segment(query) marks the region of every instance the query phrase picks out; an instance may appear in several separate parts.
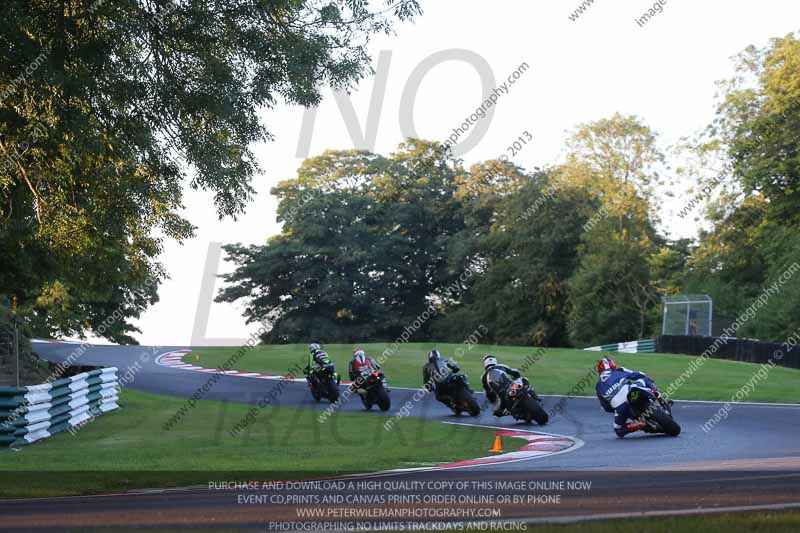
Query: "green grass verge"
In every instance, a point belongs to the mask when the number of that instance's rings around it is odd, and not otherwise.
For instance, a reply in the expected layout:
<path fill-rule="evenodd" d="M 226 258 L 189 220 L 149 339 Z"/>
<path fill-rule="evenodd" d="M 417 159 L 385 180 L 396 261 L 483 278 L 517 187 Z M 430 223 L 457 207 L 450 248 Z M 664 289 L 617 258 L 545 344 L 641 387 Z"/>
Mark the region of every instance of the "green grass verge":
<path fill-rule="evenodd" d="M 635 519 L 592 521 L 559 525 L 528 525 L 526 530 L 538 533 L 640 533 L 644 531 L 651 533 L 673 533 L 677 531 L 701 531 L 705 533 L 727 533 L 731 531 L 739 531 L 772 533 L 795 532 L 800 531 L 800 511 L 777 511 L 773 512 L 756 512 L 713 514 L 677 517 L 655 517 L 644 519 Z"/>
<path fill-rule="evenodd" d="M 387 359 L 383 366 L 391 386 L 420 387 L 422 383 L 422 366 L 430 349 L 436 346 L 446 357 L 453 357 L 469 375 L 475 388 L 480 389 L 479 380 L 483 355 L 491 353 L 497 356 L 501 362 L 520 369 L 532 380 L 538 392 L 545 394 L 568 394 L 588 396 L 594 394 L 594 382 L 580 390 L 573 390 L 595 366 L 600 353 L 566 349 L 547 349 L 538 357 L 533 357 L 537 352 L 537 348 L 480 345 L 438 344 L 409 343 L 403 345 Z M 736 392 L 751 380 L 759 365 L 723 360 L 708 359 L 674 394 L 675 399 L 729 401 Z M 235 370 L 284 374 L 298 362 L 304 362 L 307 354 L 306 345 L 262 345 L 246 351 L 232 366 Z M 654 354 L 611 354 L 618 364 L 645 372 L 653 378 L 663 391 L 682 375 L 694 358 L 686 355 Z M 744 401 L 765 402 L 800 403 L 800 370 L 776 367 L 770 370 L 767 380 L 756 382 L 755 389 Z M 186 356 L 184 361 L 212 368 L 221 367 L 235 354 L 239 347 L 215 347 L 199 349 Z M 330 344 L 324 346 L 342 374 L 346 375 L 348 362 L 352 356 L 353 345 Z M 386 344 L 366 344 L 360 346 L 375 358 L 390 346 Z M 464 351 L 463 356 L 455 357 L 457 348 Z"/>
<path fill-rule="evenodd" d="M 485 456 L 494 438 L 494 430 L 453 425 L 413 418 L 404 418 L 388 432 L 382 427 L 388 417 L 373 413 L 335 413 L 323 425 L 318 422 L 319 411 L 290 408 L 261 408 L 254 423 L 241 435 L 234 437 L 228 433 L 253 406 L 201 401 L 169 432 L 161 427 L 185 402 L 181 399 L 124 390 L 121 399 L 121 409 L 102 416 L 79 430 L 75 435 L 65 432 L 15 451 L 0 452 L 0 471 L 4 480 L 0 485 L 0 498 L 82 494 L 150 487 L 165 487 L 207 483 L 212 480 L 294 479 L 335 474 L 423 466 Z M 504 439 L 509 452 L 525 443 L 520 439 Z"/>

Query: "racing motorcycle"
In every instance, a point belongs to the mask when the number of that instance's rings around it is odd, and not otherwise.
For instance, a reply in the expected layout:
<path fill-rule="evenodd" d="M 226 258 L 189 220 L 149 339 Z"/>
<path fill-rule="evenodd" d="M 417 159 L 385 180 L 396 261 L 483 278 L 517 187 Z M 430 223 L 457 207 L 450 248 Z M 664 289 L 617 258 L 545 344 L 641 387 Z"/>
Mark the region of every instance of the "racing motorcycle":
<path fill-rule="evenodd" d="M 480 408 L 469 385 L 466 375 L 461 373 L 454 373 L 449 376 L 444 383 L 438 386 L 444 386 L 447 392 L 446 397 L 439 400 L 453 410 L 454 414 L 459 415 L 463 412 L 468 412 L 472 417 L 476 417 L 480 415 Z"/>
<path fill-rule="evenodd" d="M 527 424 L 534 420 L 540 425 L 545 425 L 550 418 L 543 408 L 540 399 L 528 381 L 525 377 L 520 377 L 512 382 L 506 392 L 507 402 L 507 412 L 517 420 L 524 420 Z"/>
<path fill-rule="evenodd" d="M 645 424 L 644 431 L 650 433 L 663 433 L 672 437 L 679 436 L 682 427 L 673 419 L 671 408 L 673 403 L 666 400 L 659 394 L 638 382 L 629 382 L 629 389 L 627 397 L 634 418 L 639 422 Z"/>
<path fill-rule="evenodd" d="M 316 402 L 320 402 L 322 398 L 328 399 L 331 403 L 335 403 L 339 397 L 339 377 L 336 372 L 333 363 L 322 367 L 313 373 L 313 379 L 306 379 L 311 392 L 312 396 Z"/>
<path fill-rule="evenodd" d="M 356 389 L 366 409 L 370 410 L 372 406 L 377 404 L 381 411 L 385 411 L 389 410 L 391 404 L 388 391 L 385 386 L 385 375 L 379 370 L 375 370 L 367 374 L 361 378 L 361 382 Z"/>

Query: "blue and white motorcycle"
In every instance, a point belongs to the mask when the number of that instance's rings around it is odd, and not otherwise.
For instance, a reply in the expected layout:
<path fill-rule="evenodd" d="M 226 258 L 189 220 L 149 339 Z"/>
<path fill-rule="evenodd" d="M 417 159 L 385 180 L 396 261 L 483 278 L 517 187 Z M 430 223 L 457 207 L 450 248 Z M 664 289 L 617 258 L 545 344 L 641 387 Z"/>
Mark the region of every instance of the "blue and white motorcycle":
<path fill-rule="evenodd" d="M 679 436 L 682 427 L 674 420 L 672 413 L 672 402 L 665 400 L 662 396 L 646 386 L 642 380 L 630 380 L 627 398 L 631 411 L 635 420 L 645 425 L 644 431 L 650 433 L 662 433 L 672 437 Z"/>

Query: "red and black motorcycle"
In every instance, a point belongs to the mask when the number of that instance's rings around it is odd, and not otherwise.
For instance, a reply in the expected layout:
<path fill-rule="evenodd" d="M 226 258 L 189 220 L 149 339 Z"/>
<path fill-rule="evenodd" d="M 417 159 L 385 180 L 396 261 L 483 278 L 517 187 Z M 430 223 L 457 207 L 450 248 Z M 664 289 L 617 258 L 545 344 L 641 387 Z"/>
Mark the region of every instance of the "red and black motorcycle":
<path fill-rule="evenodd" d="M 380 370 L 376 370 L 356 379 L 354 386 L 356 391 L 359 395 L 366 409 L 370 410 L 373 405 L 378 405 L 381 411 L 386 411 L 390 409 L 391 404 L 388 391 L 385 385 L 385 376 Z"/>
<path fill-rule="evenodd" d="M 528 423 L 535 421 L 540 425 L 544 425 L 548 422 L 549 417 L 542 406 L 541 401 L 526 378 L 522 377 L 513 381 L 506 392 L 506 404 L 509 414 L 518 420 L 523 420 Z"/>

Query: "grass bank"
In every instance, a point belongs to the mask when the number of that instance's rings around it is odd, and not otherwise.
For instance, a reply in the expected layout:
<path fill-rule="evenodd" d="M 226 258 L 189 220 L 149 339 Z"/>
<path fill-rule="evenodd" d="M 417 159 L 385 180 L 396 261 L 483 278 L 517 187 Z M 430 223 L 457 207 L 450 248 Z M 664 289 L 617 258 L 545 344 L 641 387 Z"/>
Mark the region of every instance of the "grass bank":
<path fill-rule="evenodd" d="M 161 426 L 184 404 L 184 400 L 123 389 L 120 410 L 102 416 L 73 435 L 66 432 L 15 451 L 0 452 L 0 471 L 5 482 L 0 485 L 0 498 L 84 494 L 144 488 L 206 484 L 210 481 L 290 479 L 431 465 L 484 456 L 494 437 L 494 430 L 453 425 L 405 417 L 388 432 L 382 427 L 387 418 L 376 413 L 336 413 L 323 424 L 317 422 L 318 411 L 288 408 L 264 408 L 245 432 L 235 437 L 228 432 L 246 415 L 251 406 L 202 401 L 172 430 L 166 432 Z M 525 442 L 518 439 L 508 439 L 507 446 L 511 451 Z"/>

